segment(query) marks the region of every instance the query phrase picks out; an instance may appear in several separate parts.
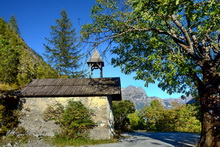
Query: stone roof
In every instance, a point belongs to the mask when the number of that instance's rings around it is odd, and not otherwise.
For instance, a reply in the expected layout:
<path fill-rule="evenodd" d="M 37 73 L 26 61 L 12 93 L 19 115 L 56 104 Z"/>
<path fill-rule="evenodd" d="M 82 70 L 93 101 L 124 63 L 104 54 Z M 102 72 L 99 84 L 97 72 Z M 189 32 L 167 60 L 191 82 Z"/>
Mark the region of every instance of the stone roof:
<path fill-rule="evenodd" d="M 92 55 L 91 58 L 86 62 L 89 63 L 95 63 L 99 62 L 103 63 L 102 67 L 103 65 L 104 67 L 104 63 L 101 57 L 100 56 L 100 55 L 96 49 L 95 50 Z"/>
<path fill-rule="evenodd" d="M 21 90 L 19 95 L 22 97 L 52 97 L 57 96 L 61 97 L 74 96 L 104 96 L 111 95 L 113 100 L 121 100 L 121 89 L 120 78 L 81 78 L 75 79 L 77 78 L 72 78 L 70 79 L 35 79 L 23 88 Z"/>

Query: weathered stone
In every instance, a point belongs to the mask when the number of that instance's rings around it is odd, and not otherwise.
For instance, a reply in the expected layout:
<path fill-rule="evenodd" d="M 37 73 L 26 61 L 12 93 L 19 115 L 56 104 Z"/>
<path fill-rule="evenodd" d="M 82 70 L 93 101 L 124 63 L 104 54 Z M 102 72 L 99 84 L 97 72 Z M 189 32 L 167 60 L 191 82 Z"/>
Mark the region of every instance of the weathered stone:
<path fill-rule="evenodd" d="M 64 106 L 66 106 L 69 100 L 77 101 L 81 101 L 87 108 L 95 114 L 92 118 L 95 122 L 97 125 L 95 128 L 90 131 L 89 136 L 90 138 L 95 139 L 109 139 L 113 137 L 113 120 L 112 105 L 112 101 L 110 96 L 101 96 L 97 97 L 93 96 L 94 97 L 30 97 L 25 97 L 21 98 L 24 103 L 22 103 L 21 110 L 25 115 L 20 119 L 20 126 L 24 127 L 28 134 L 35 136 L 54 136 L 56 132 L 57 133 L 59 132 L 60 128 L 54 121 L 47 121 L 47 122 L 43 120 L 43 113 L 46 109 L 49 106 L 57 103 L 58 102 L 62 104 Z"/>

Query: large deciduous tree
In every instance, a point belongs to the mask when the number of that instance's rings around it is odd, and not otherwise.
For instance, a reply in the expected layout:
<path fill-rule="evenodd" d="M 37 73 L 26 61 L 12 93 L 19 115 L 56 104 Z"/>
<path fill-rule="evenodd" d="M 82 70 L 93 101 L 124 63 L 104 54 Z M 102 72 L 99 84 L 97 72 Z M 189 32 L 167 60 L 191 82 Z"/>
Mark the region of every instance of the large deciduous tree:
<path fill-rule="evenodd" d="M 99 34 L 100 43 L 104 42 L 113 43 L 116 47 L 112 48 L 112 52 L 118 55 L 113 61 L 114 66 L 120 66 L 123 72 L 127 74 L 132 72 L 136 72 L 136 79 L 146 80 L 146 84 L 155 82 L 155 80 L 159 81 L 158 86 L 169 93 L 177 92 L 196 95 L 200 98 L 202 117 L 202 129 L 200 141 L 200 146 L 220 146 L 220 68 L 220 37 L 219 33 L 220 25 L 220 4 L 218 0 L 129 0 L 98 0 L 92 9 L 92 13 L 93 23 L 83 26 L 82 34 L 86 38 L 92 40 L 95 34 Z"/>
<path fill-rule="evenodd" d="M 69 19 L 66 11 L 62 10 L 60 14 L 61 18 L 60 19 L 56 19 L 56 25 L 52 26 L 51 27 L 51 38 L 45 38 L 48 44 L 44 44 L 46 50 L 46 54 L 45 54 L 48 59 L 49 63 L 57 70 L 60 76 L 65 75 L 69 77 L 79 77 L 83 76 L 83 71 L 79 71 L 80 66 L 80 62 L 82 55 L 80 54 L 79 47 L 79 43 L 76 36 L 75 29 L 74 29 L 70 19 Z"/>

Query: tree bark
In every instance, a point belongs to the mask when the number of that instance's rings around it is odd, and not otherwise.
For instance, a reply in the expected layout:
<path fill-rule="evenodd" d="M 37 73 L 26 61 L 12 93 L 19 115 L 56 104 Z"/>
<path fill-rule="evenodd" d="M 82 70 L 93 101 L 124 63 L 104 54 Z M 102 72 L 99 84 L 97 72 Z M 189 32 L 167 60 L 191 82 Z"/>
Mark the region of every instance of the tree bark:
<path fill-rule="evenodd" d="M 203 147 L 220 147 L 220 110 L 220 106 L 219 97 L 217 101 L 215 95 L 209 95 L 211 96 L 202 98 L 202 128 L 200 142 L 200 146 Z"/>
<path fill-rule="evenodd" d="M 220 147 L 220 83 L 219 76 L 216 70 L 211 70 L 213 69 L 209 67 L 202 71 L 204 76 L 203 79 L 204 85 L 199 88 L 200 101 L 201 107 L 201 112 L 202 116 L 201 118 L 202 124 L 202 128 L 200 140 L 200 147 Z"/>

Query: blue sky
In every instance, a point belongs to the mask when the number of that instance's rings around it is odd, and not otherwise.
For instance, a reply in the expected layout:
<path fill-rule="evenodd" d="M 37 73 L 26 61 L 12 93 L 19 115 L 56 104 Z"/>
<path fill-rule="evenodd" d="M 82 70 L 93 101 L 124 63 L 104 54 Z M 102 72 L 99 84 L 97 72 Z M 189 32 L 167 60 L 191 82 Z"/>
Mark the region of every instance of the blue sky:
<path fill-rule="evenodd" d="M 41 55 L 44 53 L 43 43 L 45 43 L 45 37 L 50 37 L 50 26 L 55 24 L 55 19 L 59 19 L 61 10 L 64 9 L 67 11 L 68 15 L 72 22 L 74 27 L 76 28 L 76 33 L 79 33 L 81 24 L 82 25 L 93 22 L 90 18 L 90 11 L 92 6 L 95 2 L 95 0 L 0 0 L 0 16 L 7 22 L 13 14 L 16 17 L 22 37 L 29 46 L 34 50 Z M 129 75 L 125 75 L 121 72 L 120 68 L 115 68 L 110 64 L 112 55 L 106 55 L 104 59 L 105 65 L 103 72 L 103 77 L 121 77 L 121 82 L 122 88 L 131 85 L 138 87 L 138 86 L 144 88 L 148 96 L 157 96 L 163 98 L 177 98 L 181 96 L 181 94 L 176 94 L 170 95 L 164 92 L 157 87 L 157 84 L 151 84 L 147 87 L 144 87 L 144 81 L 139 81 L 133 79 L 134 74 Z M 101 54 L 102 47 L 97 48 Z M 84 64 L 83 68 L 87 68 L 87 64 Z M 93 74 L 96 76 L 99 72 L 97 71 Z M 86 52 L 89 48 L 85 49 Z"/>

